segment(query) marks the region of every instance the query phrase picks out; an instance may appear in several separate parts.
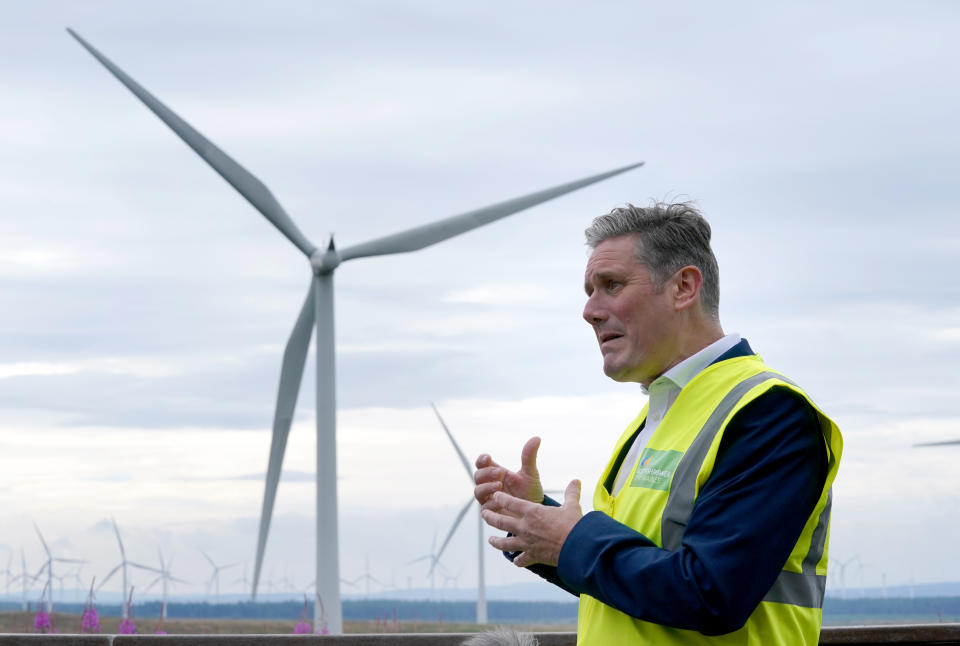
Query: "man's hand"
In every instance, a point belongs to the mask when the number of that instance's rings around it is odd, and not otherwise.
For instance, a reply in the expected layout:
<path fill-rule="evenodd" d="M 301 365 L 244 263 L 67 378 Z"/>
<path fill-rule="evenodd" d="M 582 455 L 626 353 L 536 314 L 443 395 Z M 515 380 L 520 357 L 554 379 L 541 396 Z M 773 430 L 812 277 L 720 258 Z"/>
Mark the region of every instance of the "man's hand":
<path fill-rule="evenodd" d="M 562 546 L 573 527 L 583 515 L 579 503 L 581 486 L 579 480 L 574 480 L 566 487 L 563 506 L 551 507 L 521 499 L 502 492 L 493 493 L 485 504 L 481 514 L 485 522 L 495 528 L 509 532 L 514 536 L 502 537 L 492 537 L 488 540 L 493 547 L 507 552 L 522 552 L 512 561 L 521 568 L 538 562 L 556 567 Z"/>
<path fill-rule="evenodd" d="M 540 437 L 532 437 L 524 446 L 521 453 L 521 466 L 518 472 L 510 471 L 496 463 L 489 454 L 481 454 L 476 461 L 477 470 L 474 475 L 475 483 L 475 497 L 481 505 L 486 505 L 492 494 L 501 490 L 511 496 L 535 503 L 543 502 L 544 494 L 536 464 L 537 451 L 540 445 Z"/>

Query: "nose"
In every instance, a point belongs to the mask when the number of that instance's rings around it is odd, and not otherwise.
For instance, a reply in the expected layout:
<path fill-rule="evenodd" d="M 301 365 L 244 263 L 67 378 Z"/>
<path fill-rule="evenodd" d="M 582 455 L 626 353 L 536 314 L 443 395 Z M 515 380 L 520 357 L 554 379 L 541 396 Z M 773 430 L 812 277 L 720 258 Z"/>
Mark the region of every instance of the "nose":
<path fill-rule="evenodd" d="M 603 321 L 608 317 L 606 310 L 600 305 L 598 294 L 598 289 L 588 297 L 581 315 L 588 324 L 594 325 Z"/>

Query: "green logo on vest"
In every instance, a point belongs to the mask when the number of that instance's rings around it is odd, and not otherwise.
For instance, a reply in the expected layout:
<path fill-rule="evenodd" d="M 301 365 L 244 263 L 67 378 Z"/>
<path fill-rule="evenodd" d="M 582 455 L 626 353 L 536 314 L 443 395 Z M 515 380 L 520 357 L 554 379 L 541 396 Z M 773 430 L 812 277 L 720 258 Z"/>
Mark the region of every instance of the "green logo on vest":
<path fill-rule="evenodd" d="M 646 448 L 642 452 L 631 485 L 633 487 L 642 487 L 656 490 L 667 491 L 672 476 L 684 452 L 672 450 L 664 451 Z"/>

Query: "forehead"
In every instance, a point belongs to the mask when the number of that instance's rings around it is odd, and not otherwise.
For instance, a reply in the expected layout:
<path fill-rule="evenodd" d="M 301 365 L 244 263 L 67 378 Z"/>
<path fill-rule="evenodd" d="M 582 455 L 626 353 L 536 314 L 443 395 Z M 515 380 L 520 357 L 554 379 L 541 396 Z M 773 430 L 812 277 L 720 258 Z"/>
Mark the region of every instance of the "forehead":
<path fill-rule="evenodd" d="M 643 268 L 636 258 L 638 237 L 634 235 L 625 235 L 606 239 L 595 246 L 587 262 L 585 276 L 588 281 L 592 275 L 610 273 L 634 272 Z"/>

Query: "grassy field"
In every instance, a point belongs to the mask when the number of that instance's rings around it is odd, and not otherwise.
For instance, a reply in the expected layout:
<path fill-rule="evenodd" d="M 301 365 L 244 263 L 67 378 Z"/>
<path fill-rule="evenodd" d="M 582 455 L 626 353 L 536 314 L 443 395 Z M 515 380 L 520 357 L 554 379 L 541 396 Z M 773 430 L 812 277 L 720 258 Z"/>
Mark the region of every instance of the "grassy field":
<path fill-rule="evenodd" d="M 170 634 L 292 634 L 296 622 L 291 620 L 266 620 L 168 619 L 163 624 L 163 630 Z M 344 627 L 346 633 L 385 633 L 410 632 L 421 633 L 450 632 L 454 633 L 477 632 L 491 628 L 472 623 L 448 622 L 379 621 L 370 620 L 366 621 L 346 621 Z M 34 614 L 20 611 L 0 612 L 0 633 L 32 633 Z M 80 615 L 55 613 L 52 618 L 53 627 L 60 633 L 76 633 L 80 631 Z M 513 627 L 518 630 L 534 632 L 575 632 L 575 625 L 549 624 L 531 624 Z M 101 632 L 105 634 L 116 634 L 121 620 L 117 617 L 100 617 Z M 140 634 L 153 634 L 158 626 L 158 619 L 135 620 Z"/>

